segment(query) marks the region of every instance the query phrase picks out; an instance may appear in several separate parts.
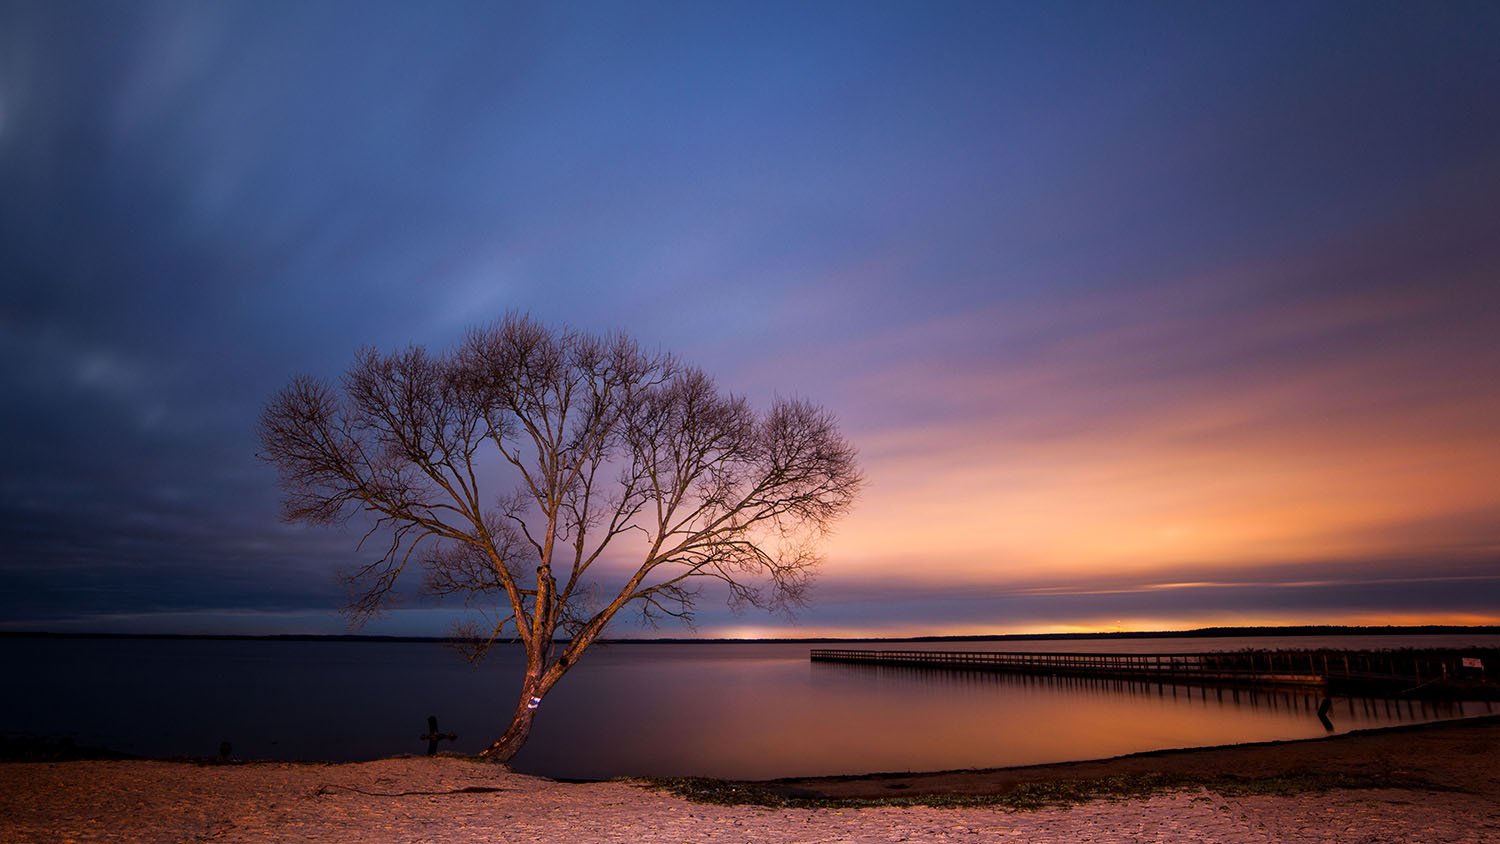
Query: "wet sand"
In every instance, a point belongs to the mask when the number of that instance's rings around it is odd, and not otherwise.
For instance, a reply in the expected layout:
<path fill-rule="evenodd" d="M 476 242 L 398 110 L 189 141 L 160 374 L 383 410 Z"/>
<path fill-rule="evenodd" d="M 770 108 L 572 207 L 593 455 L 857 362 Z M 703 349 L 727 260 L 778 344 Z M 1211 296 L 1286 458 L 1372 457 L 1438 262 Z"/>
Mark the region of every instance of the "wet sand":
<path fill-rule="evenodd" d="M 0 764 L 0 842 L 130 841 L 597 842 L 878 842 L 892 841 L 1163 842 L 1500 842 L 1500 717 L 1439 725 L 1383 730 L 1328 739 L 1134 755 L 1108 760 L 999 770 L 787 780 L 761 786 L 823 798 L 916 795 L 1001 795 L 1023 783 L 1094 780 L 1157 774 L 1181 778 L 1180 787 L 1156 794 L 1023 811 L 991 806 L 945 808 L 921 805 L 791 808 L 696 803 L 637 782 L 566 783 L 512 773 L 500 767 L 457 758 L 403 758 L 351 764 L 264 763 L 213 765 L 156 761 L 17 762 Z M 1226 775 L 1252 780 L 1308 771 L 1352 774 L 1386 786 L 1281 795 L 1191 784 L 1193 778 L 1222 784 Z"/>

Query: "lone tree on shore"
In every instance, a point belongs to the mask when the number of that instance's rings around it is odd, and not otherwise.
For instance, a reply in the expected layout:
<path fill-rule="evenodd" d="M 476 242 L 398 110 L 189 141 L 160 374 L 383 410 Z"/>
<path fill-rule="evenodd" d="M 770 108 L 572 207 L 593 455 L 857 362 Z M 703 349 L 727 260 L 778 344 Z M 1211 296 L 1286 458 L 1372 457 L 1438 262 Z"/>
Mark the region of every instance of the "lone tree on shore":
<path fill-rule="evenodd" d="M 647 620 L 690 619 L 700 584 L 718 582 L 732 604 L 774 608 L 800 604 L 817 562 L 816 543 L 851 505 L 861 483 L 855 453 L 829 413 L 806 401 L 781 399 L 759 413 L 742 398 L 722 393 L 707 375 L 666 355 L 647 354 L 630 338 L 550 329 L 527 317 L 511 315 L 495 326 L 472 331 L 454 351 L 436 355 L 416 346 L 390 355 L 365 348 L 337 385 L 299 376 L 273 398 L 260 417 L 261 456 L 279 469 L 287 519 L 324 525 L 364 511 L 390 536 L 381 557 L 349 576 L 353 613 L 360 621 L 381 609 L 410 561 L 422 562 L 430 591 L 499 605 L 498 621 L 465 629 L 479 654 L 499 640 L 518 640 L 526 655 L 521 692 L 508 729 L 482 753 L 493 761 L 509 761 L 528 738 L 538 704 L 622 610 L 635 607 Z M 481 489 L 485 481 L 509 481 L 503 493 Z"/>

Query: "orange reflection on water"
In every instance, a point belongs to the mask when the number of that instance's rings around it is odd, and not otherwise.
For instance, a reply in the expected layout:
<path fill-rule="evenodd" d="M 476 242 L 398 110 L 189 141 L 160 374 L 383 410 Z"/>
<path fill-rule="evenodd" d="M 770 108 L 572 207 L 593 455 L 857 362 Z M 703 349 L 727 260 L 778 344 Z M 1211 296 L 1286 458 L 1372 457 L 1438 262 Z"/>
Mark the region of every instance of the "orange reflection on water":
<path fill-rule="evenodd" d="M 1113 681 L 806 662 L 805 645 L 614 645 L 552 694 L 550 717 L 539 721 L 531 743 L 515 761 L 520 770 L 557 776 L 682 775 L 754 778 L 993 767 L 1105 757 L 1146 750 L 1322 736 L 1327 733 L 1315 714 L 1320 698 L 1301 694 L 1163 686 Z M 1393 707 L 1338 700 L 1333 717 L 1337 731 L 1490 712 L 1494 705 L 1404 702 Z"/>

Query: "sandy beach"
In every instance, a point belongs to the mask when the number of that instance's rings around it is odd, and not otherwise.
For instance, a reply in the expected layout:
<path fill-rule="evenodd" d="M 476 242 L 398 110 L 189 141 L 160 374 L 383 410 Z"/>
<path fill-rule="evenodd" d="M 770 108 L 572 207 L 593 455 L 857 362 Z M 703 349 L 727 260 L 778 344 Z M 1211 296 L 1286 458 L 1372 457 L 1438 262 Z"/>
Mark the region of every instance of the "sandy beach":
<path fill-rule="evenodd" d="M 995 770 L 777 781 L 756 786 L 822 804 L 810 808 L 701 803 L 641 782 L 564 783 L 458 758 L 401 758 L 350 764 L 270 763 L 216 764 L 158 761 L 15 762 L 0 764 L 0 842 L 204 841 L 523 842 L 880 842 L 913 841 L 1142 842 L 1500 842 L 1500 717 L 1414 728 L 1399 728 L 1318 740 L 1142 754 L 1108 760 Z M 1145 776 L 1179 783 L 1165 790 L 1022 811 L 999 805 L 840 805 L 835 801 L 871 797 L 919 801 L 923 795 L 982 801 L 1030 784 L 1117 782 Z M 1327 775 L 1358 786 L 1305 789 Z M 1303 783 L 1285 794 L 1282 782 Z"/>

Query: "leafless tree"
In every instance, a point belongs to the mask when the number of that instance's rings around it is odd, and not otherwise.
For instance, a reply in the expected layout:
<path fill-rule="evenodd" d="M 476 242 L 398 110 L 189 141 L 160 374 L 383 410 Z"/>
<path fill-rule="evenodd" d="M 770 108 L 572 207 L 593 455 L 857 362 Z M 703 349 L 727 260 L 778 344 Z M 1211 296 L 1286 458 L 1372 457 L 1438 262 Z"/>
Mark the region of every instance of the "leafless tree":
<path fill-rule="evenodd" d="M 352 612 L 361 620 L 383 607 L 411 560 L 424 563 L 429 590 L 499 606 L 498 621 L 468 630 L 480 651 L 498 641 L 518 641 L 526 654 L 521 693 L 507 730 L 482 753 L 497 762 L 511 759 L 529 735 L 537 705 L 621 611 L 633 606 L 649 620 L 691 618 L 700 583 L 719 582 L 733 604 L 772 608 L 799 605 L 818 561 L 816 542 L 850 506 L 862 482 L 854 452 L 829 413 L 803 400 L 778 400 L 764 413 L 719 390 L 707 375 L 668 356 L 648 354 L 624 335 L 598 336 L 546 327 L 527 317 L 511 315 L 495 326 L 472 331 L 454 351 L 435 355 L 417 346 L 391 355 L 364 349 L 338 386 L 299 376 L 273 398 L 260 418 L 261 455 L 279 469 L 288 520 L 327 524 L 363 512 L 374 518 L 371 532 L 387 535 L 380 558 L 350 576 Z M 500 495 L 480 488 L 498 478 L 510 487 Z"/>

